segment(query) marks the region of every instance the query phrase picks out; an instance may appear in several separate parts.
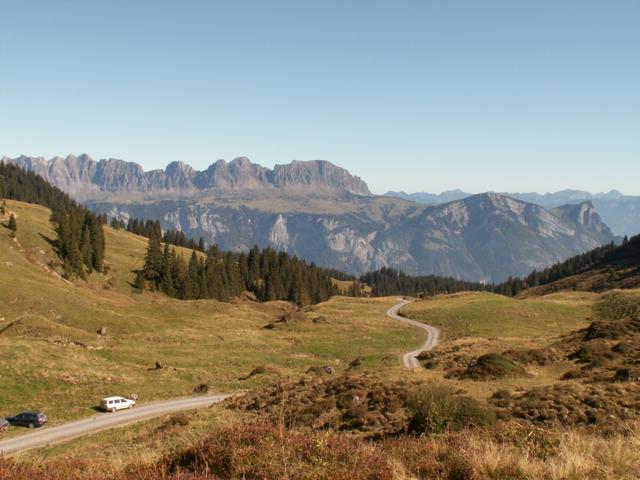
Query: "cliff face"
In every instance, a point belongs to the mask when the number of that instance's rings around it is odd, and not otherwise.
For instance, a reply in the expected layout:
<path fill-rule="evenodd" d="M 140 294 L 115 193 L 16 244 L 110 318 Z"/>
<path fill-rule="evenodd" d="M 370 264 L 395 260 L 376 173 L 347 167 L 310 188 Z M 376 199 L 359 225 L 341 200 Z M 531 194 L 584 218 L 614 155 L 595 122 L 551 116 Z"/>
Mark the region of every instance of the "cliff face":
<path fill-rule="evenodd" d="M 490 282 L 503 280 L 510 276 L 520 276 L 612 240 L 613 236 L 605 225 L 603 230 L 595 212 L 591 224 L 574 224 L 541 207 L 495 194 L 484 194 L 443 205 L 426 207 L 408 203 L 395 204 L 385 199 L 370 197 L 354 211 L 339 213 L 321 213 L 265 210 L 240 206 L 221 206 L 168 200 L 164 202 L 124 204 L 102 202 L 89 205 L 96 211 L 127 220 L 131 217 L 160 219 L 163 227 L 183 230 L 191 237 L 203 237 L 208 243 L 217 243 L 224 249 L 239 251 L 246 250 L 255 244 L 273 247 L 323 265 L 358 274 L 385 266 L 399 268 L 411 274 L 437 274 Z"/>
<path fill-rule="evenodd" d="M 309 193 L 371 195 L 367 185 L 360 178 L 353 176 L 347 171 L 326 161 L 295 161 L 287 165 L 278 165 L 272 170 L 253 163 L 245 157 L 239 157 L 230 162 L 219 160 L 203 171 L 197 171 L 182 162 L 172 162 L 163 170 L 144 171 L 139 164 L 111 158 L 97 161 L 84 154 L 77 157 L 72 155 L 50 159 L 22 156 L 15 158 L 2 157 L 2 161 L 36 172 L 46 180 L 83 201 L 101 195 L 97 192 L 151 193 L 159 195 L 175 193 L 197 195 L 204 190 L 264 190 L 275 189 L 285 191 L 305 190 Z"/>

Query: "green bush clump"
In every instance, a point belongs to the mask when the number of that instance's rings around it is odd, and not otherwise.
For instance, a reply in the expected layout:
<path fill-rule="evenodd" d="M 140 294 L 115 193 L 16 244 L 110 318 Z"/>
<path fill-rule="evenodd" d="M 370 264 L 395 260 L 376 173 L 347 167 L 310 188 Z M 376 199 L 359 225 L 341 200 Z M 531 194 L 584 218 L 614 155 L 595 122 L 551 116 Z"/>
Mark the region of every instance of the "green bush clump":
<path fill-rule="evenodd" d="M 464 378 L 470 378 L 476 380 L 483 380 L 510 377 L 519 377 L 528 375 L 526 370 L 503 355 L 495 353 L 490 353 L 478 357 L 477 360 L 466 369 L 462 376 Z"/>
<path fill-rule="evenodd" d="M 495 410 L 468 396 L 457 393 L 455 389 L 445 385 L 435 385 L 420 388 L 411 394 L 407 404 L 411 416 L 409 427 L 410 431 L 420 435 L 425 434 L 442 433 L 446 431 L 453 431 L 468 427 L 489 425 L 494 423 L 496 419 L 496 414 Z"/>

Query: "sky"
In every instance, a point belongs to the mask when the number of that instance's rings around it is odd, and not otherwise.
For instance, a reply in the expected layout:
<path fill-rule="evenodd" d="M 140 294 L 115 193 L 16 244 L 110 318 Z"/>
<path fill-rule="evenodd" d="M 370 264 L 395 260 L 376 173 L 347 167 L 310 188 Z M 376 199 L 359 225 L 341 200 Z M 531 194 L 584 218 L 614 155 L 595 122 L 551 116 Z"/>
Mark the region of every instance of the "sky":
<path fill-rule="evenodd" d="M 376 194 L 391 190 L 438 192 L 458 188 L 468 191 L 554 191 L 567 188 L 640 194 L 640 2 L 575 0 L 433 1 L 426 0 L 220 1 L 64 1 L 0 0 L 0 156 L 88 154 L 95 158 L 119 158 L 140 163 L 148 171 L 179 159 L 201 170 L 219 158 L 230 160 L 241 155 L 267 167 L 295 160 L 326 159 L 365 179 Z"/>

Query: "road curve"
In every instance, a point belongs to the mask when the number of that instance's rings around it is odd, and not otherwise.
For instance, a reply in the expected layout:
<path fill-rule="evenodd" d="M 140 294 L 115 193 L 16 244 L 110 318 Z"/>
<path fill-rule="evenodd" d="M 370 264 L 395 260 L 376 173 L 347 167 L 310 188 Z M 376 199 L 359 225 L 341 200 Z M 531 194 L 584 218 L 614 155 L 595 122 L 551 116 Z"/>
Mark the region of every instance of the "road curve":
<path fill-rule="evenodd" d="M 222 401 L 231 395 L 214 395 L 201 397 L 190 397 L 143 404 L 131 409 L 113 413 L 97 413 L 91 417 L 51 427 L 45 426 L 37 430 L 4 440 L 0 441 L 0 458 L 16 454 L 28 450 L 72 439 L 77 437 L 163 415 L 176 412 L 206 407 Z"/>
<path fill-rule="evenodd" d="M 407 300 L 403 300 L 389 309 L 386 313 L 387 316 L 395 320 L 401 321 L 421 329 L 427 333 L 427 336 L 424 342 L 418 349 L 404 353 L 401 359 L 403 366 L 410 369 L 419 368 L 420 366 L 419 362 L 416 357 L 422 352 L 430 350 L 436 346 L 438 342 L 440 331 L 438 328 L 413 320 L 402 317 L 397 312 L 403 307 L 411 302 Z"/>

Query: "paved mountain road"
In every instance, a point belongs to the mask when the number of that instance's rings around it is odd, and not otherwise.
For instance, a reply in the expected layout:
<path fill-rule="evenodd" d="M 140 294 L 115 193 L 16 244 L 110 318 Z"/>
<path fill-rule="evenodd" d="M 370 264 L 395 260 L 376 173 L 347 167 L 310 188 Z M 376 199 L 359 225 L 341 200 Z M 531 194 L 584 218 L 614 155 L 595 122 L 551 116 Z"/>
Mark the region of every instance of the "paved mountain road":
<path fill-rule="evenodd" d="M 440 331 L 438 328 L 413 320 L 402 317 L 397 312 L 403 307 L 411 302 L 407 300 L 403 300 L 389 309 L 386 313 L 387 316 L 395 320 L 401 321 L 408 324 L 424 330 L 427 334 L 425 341 L 418 349 L 404 353 L 402 356 L 402 365 L 411 369 L 421 367 L 416 357 L 422 352 L 430 350 L 436 346 L 438 342 Z"/>
<path fill-rule="evenodd" d="M 115 427 L 120 426 L 171 413 L 199 408 L 203 408 L 222 401 L 231 395 L 213 395 L 213 396 L 181 398 L 138 405 L 132 409 L 111 413 L 97 413 L 91 417 L 55 426 L 44 426 L 37 430 L 4 440 L 0 440 L 0 457 L 12 455 L 24 451 L 75 438 L 84 435 Z"/>

